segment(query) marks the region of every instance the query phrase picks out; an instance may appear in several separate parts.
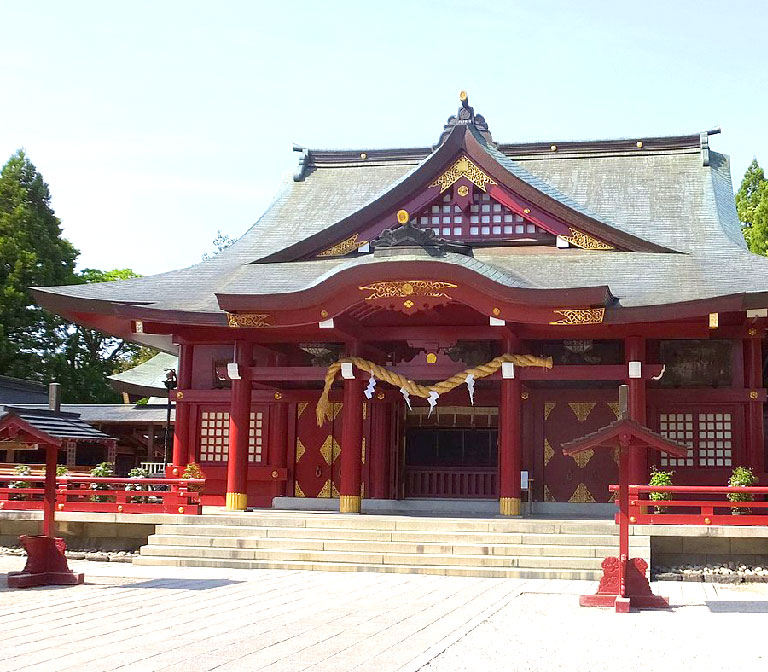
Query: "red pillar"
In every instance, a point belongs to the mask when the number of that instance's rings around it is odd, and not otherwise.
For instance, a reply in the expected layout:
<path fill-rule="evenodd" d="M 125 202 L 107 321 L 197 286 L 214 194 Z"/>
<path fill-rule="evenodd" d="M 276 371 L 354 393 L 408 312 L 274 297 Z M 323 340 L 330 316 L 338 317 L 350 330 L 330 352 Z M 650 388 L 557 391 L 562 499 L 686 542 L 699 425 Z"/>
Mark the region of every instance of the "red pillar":
<path fill-rule="evenodd" d="M 248 377 L 246 369 L 251 365 L 253 347 L 251 343 L 239 341 L 235 343 L 235 361 L 238 365 L 241 379 L 232 381 L 230 412 L 229 446 L 226 499 L 226 508 L 230 510 L 245 510 L 247 506 L 247 489 L 248 445 L 250 421 L 251 397 L 251 383 Z"/>
<path fill-rule="evenodd" d="M 55 515 L 56 485 L 56 472 L 58 452 L 58 447 L 50 444 L 46 446 L 46 465 L 44 487 L 43 521 L 42 534 L 51 537 L 55 536 L 55 523 L 54 519 Z"/>
<path fill-rule="evenodd" d="M 370 470 L 371 498 L 388 499 L 390 491 L 390 464 L 391 452 L 394 448 L 391 435 L 392 413 L 392 405 L 388 403 L 373 403 L 370 407 L 372 416 L 371 423 Z"/>
<path fill-rule="evenodd" d="M 629 378 L 627 373 L 629 418 L 643 426 L 647 426 L 646 383 L 644 378 Z M 637 447 L 631 447 L 629 455 L 629 483 L 633 485 L 641 485 L 647 483 L 649 477 L 646 451 Z M 627 364 L 631 361 L 640 361 L 642 370 L 645 366 L 645 338 L 638 336 L 632 336 L 625 339 L 625 360 Z"/>
<path fill-rule="evenodd" d="M 340 513 L 359 513 L 361 508 L 362 450 L 362 432 L 363 424 L 362 417 L 364 380 L 354 379 L 344 379 L 342 421 L 340 485 L 339 489 L 340 497 Z"/>
<path fill-rule="evenodd" d="M 749 390 L 750 401 L 747 406 L 747 449 L 744 454 L 754 472 L 761 473 L 765 471 L 764 423 L 763 416 L 763 402 L 758 398 L 763 386 L 762 379 L 762 333 L 760 329 L 752 328 L 748 330 L 749 338 L 744 340 L 745 362 L 745 385 Z"/>
<path fill-rule="evenodd" d="M 189 404 L 184 400 L 183 393 L 191 388 L 193 361 L 193 345 L 180 345 L 179 348 L 176 402 L 173 443 L 172 463 L 175 467 L 184 466 L 188 463 L 195 461 L 195 444 L 189 445 L 189 427 L 190 411 Z"/>
<path fill-rule="evenodd" d="M 502 378 L 500 395 L 498 436 L 499 480 L 499 507 L 501 515 L 519 515 L 521 500 L 521 475 L 522 453 L 521 420 L 521 383 L 519 377 L 511 379 Z M 505 349 L 507 353 L 515 354 L 519 345 L 518 338 L 505 339 Z M 516 377 L 519 372 L 515 371 Z"/>

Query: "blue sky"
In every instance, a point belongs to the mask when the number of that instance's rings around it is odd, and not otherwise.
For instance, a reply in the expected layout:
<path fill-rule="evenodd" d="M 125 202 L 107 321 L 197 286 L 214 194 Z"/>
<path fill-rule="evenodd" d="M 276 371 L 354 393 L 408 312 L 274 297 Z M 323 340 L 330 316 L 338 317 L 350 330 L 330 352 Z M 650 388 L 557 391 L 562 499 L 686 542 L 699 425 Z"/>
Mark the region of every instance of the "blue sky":
<path fill-rule="evenodd" d="M 714 149 L 731 155 L 735 186 L 753 157 L 768 165 L 768 74 L 765 30 L 768 2 L 669 1 L 663 2 L 518 1 L 250 2 L 19 2 L 0 0 L 0 162 L 23 146 L 50 185 L 66 236 L 81 250 L 80 265 L 101 268 L 129 267 L 146 275 L 198 262 L 219 230 L 238 237 L 259 217 L 297 161 L 291 143 L 328 149 L 432 145 L 458 104 L 458 91 L 466 88 L 477 111 L 485 116 L 497 141 L 550 141 L 690 133 L 722 125 L 723 134 L 712 139 Z"/>

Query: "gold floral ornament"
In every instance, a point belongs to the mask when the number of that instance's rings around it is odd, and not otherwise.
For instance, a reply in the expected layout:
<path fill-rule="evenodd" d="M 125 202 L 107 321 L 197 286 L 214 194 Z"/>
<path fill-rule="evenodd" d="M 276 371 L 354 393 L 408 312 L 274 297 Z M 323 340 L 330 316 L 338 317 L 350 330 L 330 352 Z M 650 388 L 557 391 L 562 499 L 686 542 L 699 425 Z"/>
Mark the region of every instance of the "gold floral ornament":
<path fill-rule="evenodd" d="M 570 236 L 563 236 L 563 238 L 573 245 L 582 249 L 591 250 L 613 250 L 615 248 L 607 243 L 591 236 L 572 227 L 569 227 L 571 234 Z"/>
<path fill-rule="evenodd" d="M 271 315 L 264 313 L 227 313 L 227 322 L 229 327 L 238 328 L 263 328 L 272 326 L 269 321 Z"/>
<path fill-rule="evenodd" d="M 427 386 L 420 384 L 384 367 L 359 357 L 350 357 L 342 358 L 328 368 L 325 378 L 324 387 L 316 407 L 318 426 L 322 426 L 326 420 L 332 420 L 333 406 L 329 400 L 329 393 L 335 379 L 341 369 L 342 363 L 351 363 L 359 369 L 380 380 L 406 391 L 411 396 L 415 396 L 425 399 L 436 399 L 435 395 L 440 396 L 467 382 L 467 376 L 472 375 L 474 380 L 481 379 L 498 371 L 504 362 L 510 362 L 520 367 L 537 366 L 548 369 L 553 367 L 552 357 L 539 357 L 534 355 L 505 353 L 484 364 L 467 369 L 443 381 Z"/>
<path fill-rule="evenodd" d="M 343 241 L 317 254 L 317 257 L 331 257 L 342 256 L 356 250 L 367 243 L 369 241 L 358 240 L 358 234 L 356 233 Z"/>
<path fill-rule="evenodd" d="M 561 319 L 549 322 L 550 325 L 569 325 L 592 324 L 598 324 L 603 322 L 605 312 L 605 308 L 588 308 L 586 309 L 556 309 L 553 312 L 562 316 Z"/>
<path fill-rule="evenodd" d="M 447 170 L 428 187 L 440 187 L 440 193 L 442 193 L 452 186 L 460 177 L 465 177 L 482 190 L 485 191 L 487 184 L 497 184 L 493 179 L 466 156 L 462 156 Z"/>
<path fill-rule="evenodd" d="M 395 298 L 405 298 L 415 296 L 425 296 L 437 298 L 452 298 L 443 290 L 458 287 L 451 282 L 422 280 L 409 280 L 407 281 L 389 281 L 375 282 L 365 286 L 360 286 L 359 290 L 368 290 L 372 292 L 365 300 Z"/>
<path fill-rule="evenodd" d="M 458 187 L 457 191 L 458 195 L 464 197 L 468 195 L 469 194 L 469 190 L 467 186 L 466 185 L 462 185 Z"/>

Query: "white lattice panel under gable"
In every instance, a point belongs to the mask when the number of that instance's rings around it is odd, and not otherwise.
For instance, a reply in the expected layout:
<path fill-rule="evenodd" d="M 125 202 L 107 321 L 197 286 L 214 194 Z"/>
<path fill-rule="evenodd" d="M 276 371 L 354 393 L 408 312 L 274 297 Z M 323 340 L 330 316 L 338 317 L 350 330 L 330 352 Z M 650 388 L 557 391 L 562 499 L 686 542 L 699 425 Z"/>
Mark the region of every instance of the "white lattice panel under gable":
<path fill-rule="evenodd" d="M 474 239 L 510 239 L 549 235 L 546 231 L 527 221 L 504 206 L 492 199 L 490 195 L 482 192 L 475 192 L 468 216 L 453 202 L 450 194 L 444 195 L 442 204 L 430 206 L 412 219 L 413 223 L 421 228 L 431 228 L 436 235 L 450 239 L 460 239 L 470 242 Z"/>
<path fill-rule="evenodd" d="M 695 413 L 659 413 L 659 430 L 661 435 L 689 447 L 688 455 L 684 459 L 663 455 L 659 458 L 662 467 L 732 467 L 733 433 L 733 422 L 731 413 L 714 411 Z"/>

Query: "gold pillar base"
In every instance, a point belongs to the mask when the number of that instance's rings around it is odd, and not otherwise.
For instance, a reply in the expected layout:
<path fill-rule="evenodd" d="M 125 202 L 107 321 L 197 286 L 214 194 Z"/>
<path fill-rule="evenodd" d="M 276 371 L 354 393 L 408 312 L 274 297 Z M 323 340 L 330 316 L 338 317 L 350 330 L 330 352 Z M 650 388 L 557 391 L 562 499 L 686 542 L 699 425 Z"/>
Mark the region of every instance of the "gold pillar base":
<path fill-rule="evenodd" d="M 247 496 L 245 493 L 227 492 L 226 495 L 226 510 L 235 510 L 244 511 L 247 507 Z"/>
<path fill-rule="evenodd" d="M 342 513 L 360 513 L 361 509 L 361 497 L 356 495 L 341 495 L 339 499 L 339 511 Z"/>
<path fill-rule="evenodd" d="M 499 498 L 500 515 L 519 516 L 521 512 L 521 502 L 520 498 L 504 497 Z"/>

